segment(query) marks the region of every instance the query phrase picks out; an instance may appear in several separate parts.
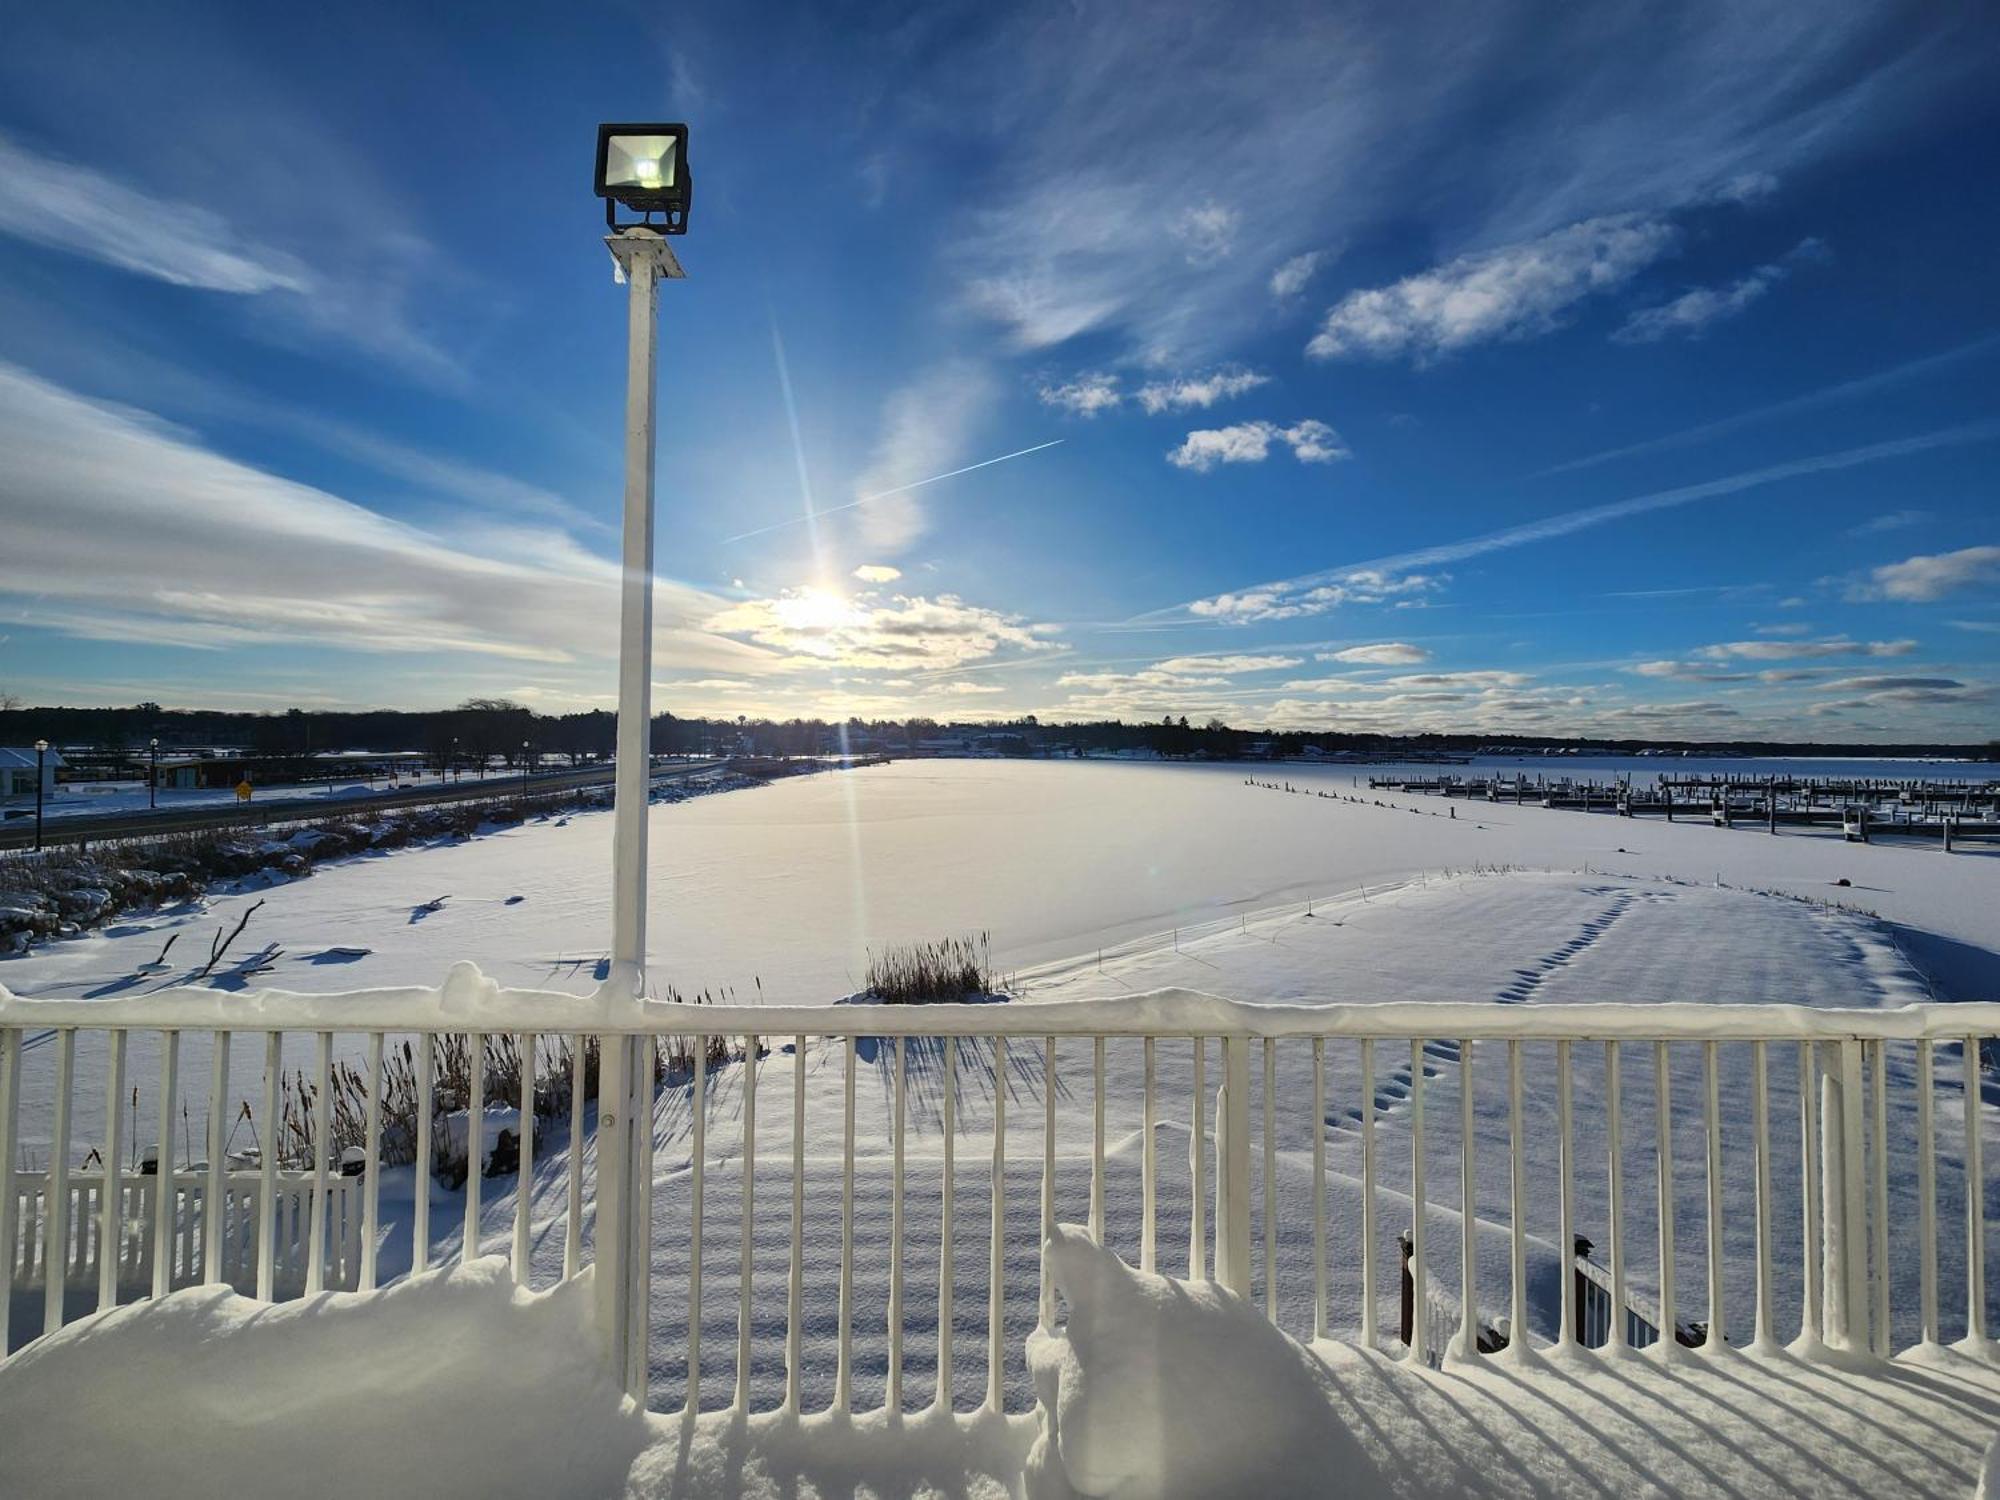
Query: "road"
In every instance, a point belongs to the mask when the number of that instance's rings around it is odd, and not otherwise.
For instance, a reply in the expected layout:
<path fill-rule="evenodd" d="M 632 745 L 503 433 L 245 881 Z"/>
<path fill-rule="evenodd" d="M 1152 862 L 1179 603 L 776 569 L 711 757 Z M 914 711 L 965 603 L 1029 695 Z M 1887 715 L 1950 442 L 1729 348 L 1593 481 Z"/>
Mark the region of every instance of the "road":
<path fill-rule="evenodd" d="M 235 804 L 69 816 L 44 820 L 42 846 L 48 848 L 226 827 L 256 827 L 463 801 L 506 801 L 522 795 L 523 778 L 513 775 L 454 785 L 432 785 L 351 798 L 303 797 L 258 799 L 247 805 Z M 527 789 L 534 795 L 611 783 L 616 769 L 606 764 L 577 770 L 534 773 L 528 778 Z M 18 816 L 0 825 L 0 850 L 32 849 L 35 841 L 34 818 Z M 697 761 L 654 768 L 654 782 L 717 769 L 721 762 Z"/>

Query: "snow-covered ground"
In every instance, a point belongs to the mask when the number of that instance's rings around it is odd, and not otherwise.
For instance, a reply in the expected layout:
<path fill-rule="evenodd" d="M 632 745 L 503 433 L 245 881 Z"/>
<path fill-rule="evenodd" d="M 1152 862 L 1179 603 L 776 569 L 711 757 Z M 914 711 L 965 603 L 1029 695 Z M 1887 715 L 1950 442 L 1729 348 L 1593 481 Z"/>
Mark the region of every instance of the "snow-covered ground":
<path fill-rule="evenodd" d="M 1257 773 L 1331 796 L 1292 795 L 1245 785 L 1242 767 L 1099 762 L 916 761 L 779 782 L 757 793 L 655 807 L 652 816 L 650 974 L 657 990 L 731 992 L 741 1002 L 822 1003 L 859 988 L 870 947 L 965 932 L 990 932 L 996 964 L 1012 972 L 1270 908 L 1437 872 L 1499 865 L 1712 882 L 1846 901 L 1887 918 L 1953 995 L 2000 994 L 2000 845 L 1953 853 L 1889 844 L 1850 846 L 1834 835 L 1737 829 L 1366 792 L 1367 768 L 1261 767 Z M 505 984 L 585 991 L 608 950 L 610 814 L 596 812 L 531 823 L 479 839 L 329 867 L 290 887 L 212 898 L 199 909 L 134 920 L 0 964 L 0 983 L 23 994 L 89 994 L 126 979 L 176 930 L 205 957 L 209 936 L 251 900 L 266 900 L 245 940 L 286 950 L 263 982 L 304 991 L 440 981 L 451 960 L 470 957 Z M 325 955 L 351 946 L 370 950 L 354 960 Z M 146 985 L 185 978 L 180 964 Z"/>
<path fill-rule="evenodd" d="M 654 985 L 735 990 L 735 1000 L 831 1001 L 856 988 L 869 945 L 986 929 L 1024 1004 L 1181 987 L 1257 1002 L 1695 1000 L 1869 1007 L 2000 994 L 2000 857 L 1572 813 L 1370 794 L 1348 770 L 1282 769 L 1295 794 L 1250 786 L 1230 767 L 928 761 L 654 809 Z M 303 990 L 439 981 L 450 960 L 470 956 L 503 982 L 587 991 L 605 951 L 609 816 L 581 813 L 472 841 L 323 868 L 309 880 L 131 922 L 0 965 L 0 983 L 30 996 L 135 996 L 186 974 L 137 975 L 172 931 L 204 958 L 212 932 L 264 898 L 244 941 L 285 950 L 256 982 Z M 957 1048 L 954 1394 L 963 1413 L 984 1393 L 988 1159 L 995 1087 L 1009 1095 L 1005 1386 L 1016 1413 L 1032 1399 L 1021 1349 L 1035 1322 L 1043 1080 L 1039 1049 L 1015 1047 L 998 1079 L 987 1046 Z M 910 1423 L 857 1450 L 768 1416 L 754 1428 L 650 1452 L 637 1470 L 658 1493 L 726 1493 L 729 1474 L 793 1475 L 804 1493 L 888 1483 L 867 1467 L 895 1448 L 922 1472 L 1006 1474 L 1021 1452 L 1017 1427 Z M 808 1409 L 826 1399 L 837 1341 L 832 1280 L 839 1264 L 841 1045 L 812 1043 L 805 1053 L 804 1383 Z M 781 1400 L 795 1056 L 780 1037 L 760 1066 L 751 1406 L 769 1413 Z M 877 1405 L 885 1383 L 892 1047 L 862 1039 L 857 1177 L 856 1406 Z M 943 1053 L 935 1041 L 910 1044 L 906 1383 L 913 1412 L 934 1385 Z M 710 1081 L 704 1269 L 705 1409 L 726 1405 L 733 1384 L 744 1066 L 729 1062 Z M 657 1105 L 652 1405 L 674 1410 L 685 1396 L 690 1100 L 675 1088 Z M 1276 1051 L 1279 1318 L 1295 1334 L 1312 1328 L 1310 1046 L 1293 1042 Z M 1522 1462 L 1476 1378 L 1411 1387 L 1368 1355 L 1328 1359 L 1363 1432 L 1398 1408 L 1484 1448 L 1489 1479 Z M 1330 1314 L 1337 1335 L 1359 1327 L 1359 1063 L 1353 1043 L 1326 1048 Z M 1504 1052 L 1482 1043 L 1473 1061 L 1481 1316 L 1507 1312 Z M 1432 1281 L 1456 1295 L 1459 1048 L 1447 1036 L 1425 1048 Z M 1558 1283 L 1551 1048 L 1527 1046 L 1531 1325 L 1547 1336 Z M 1748 1047 L 1723 1047 L 1726 1307 L 1733 1341 L 1750 1332 Z M 1681 1317 L 1706 1315 L 1698 1048 L 1673 1052 Z M 1394 1330 L 1394 1235 L 1408 1225 L 1410 1057 L 1376 1056 L 1382 1326 Z M 1107 1246 L 1137 1260 L 1141 1113 L 1137 1043 L 1107 1048 Z M 1160 1268 L 1186 1267 L 1191 1056 L 1186 1042 L 1159 1045 Z M 1915 1337 L 1912 1054 L 1890 1053 L 1891 1283 L 1898 1347 Z M 1643 1301 L 1655 1287 L 1650 1048 L 1624 1054 L 1626 1222 L 1633 1288 Z M 1066 1043 L 1056 1072 L 1058 1217 L 1087 1215 L 1091 1148 L 1090 1048 Z M 1608 1434 L 1574 1492 L 1638 1488 L 1651 1457 L 1629 1437 L 1639 1391 L 1608 1398 L 1574 1430 Z M 540 1148 L 532 1206 L 534 1285 L 552 1286 L 562 1263 L 567 1154 L 560 1136 Z M 1939 1222 L 1963 1216 L 1956 1050 L 1939 1048 Z M 1799 1327 L 1800 1204 L 1795 1170 L 1777 1172 L 1778 1332 Z M 1580 1160 L 1604 1163 L 1604 1057 L 1583 1046 L 1574 1072 Z M 1771 1441 L 1789 1448 L 1842 1404 L 1836 1375 L 1807 1372 Z M 384 1274 L 409 1265 L 410 1175 L 384 1173 Z M 1779 1149 L 1797 1152 L 1796 1050 L 1776 1047 L 1769 1068 Z M 31 1150 L 51 1116 L 49 1049 L 34 1048 L 24 1071 L 22 1123 Z M 1939 1277 L 1948 1339 L 1964 1329 L 1963 1245 L 1944 1234 Z M 102 1128 L 101 1058 L 79 1053 L 77 1150 Z M 1958 1407 L 1915 1374 L 1880 1397 L 1936 1425 Z M 207 1104 L 205 1038 L 189 1037 L 181 1061 L 198 1146 Z M 155 1119 L 153 1037 L 135 1032 L 129 1064 L 142 1123 Z M 1579 1229 L 1601 1240 L 1609 1211 L 1602 1170 L 1579 1172 Z M 488 1182 L 483 1248 L 505 1245 L 514 1195 Z M 434 1190 L 436 1248 L 453 1253 L 463 1197 Z M 1939 1462 L 1968 1474 L 1977 1446 L 1955 1426 Z M 1698 1473 L 1697 1428 L 1681 1428 L 1670 1469 Z M 233 1091 L 254 1097 L 258 1061 L 240 1048 Z M 1580 1436 L 1548 1445 L 1541 1470 L 1555 1475 Z M 1211 1116 L 1220 1056 L 1210 1047 L 1203 1115 Z M 1252 1121 L 1263 1113 L 1261 1070 L 1253 1068 Z"/>
<path fill-rule="evenodd" d="M 1861 1373 L 1787 1354 L 1689 1358 L 1668 1369 L 1643 1356 L 1426 1369 L 1345 1344 L 1298 1345 L 1215 1286 L 1137 1274 L 1068 1229 L 1053 1253 L 1067 1326 L 1033 1343 L 1042 1401 L 1033 1415 L 708 1415 L 697 1420 L 643 1415 L 605 1380 L 588 1323 L 588 1277 L 534 1296 L 515 1289 L 497 1257 L 364 1296 L 337 1293 L 273 1309 L 214 1287 L 90 1319 L 0 1367 L 0 1471 L 9 1493 L 44 1496 L 261 1494 L 282 1474 L 284 1493 L 306 1500 L 397 1493 L 482 1500 L 505 1493 L 650 1500 L 1072 1500 L 1078 1493 L 1148 1500 L 1338 1497 L 1373 1500 L 1662 1495 L 1740 1500 L 1969 1496 L 2000 1417 L 2000 1369 L 1942 1349 Z"/>

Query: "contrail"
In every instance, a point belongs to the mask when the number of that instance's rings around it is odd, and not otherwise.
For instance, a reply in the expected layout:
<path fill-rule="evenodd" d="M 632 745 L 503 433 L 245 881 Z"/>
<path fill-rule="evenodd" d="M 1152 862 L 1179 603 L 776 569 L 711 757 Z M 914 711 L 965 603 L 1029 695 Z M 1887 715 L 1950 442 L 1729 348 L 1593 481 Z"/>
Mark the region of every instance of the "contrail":
<path fill-rule="evenodd" d="M 799 516 L 723 538 L 723 544 L 741 541 L 862 505 L 881 498 L 886 498 L 1006 461 L 1060 445 L 1065 440 L 1056 439 L 975 463 L 941 474 L 909 483 L 814 512 L 811 517 Z"/>

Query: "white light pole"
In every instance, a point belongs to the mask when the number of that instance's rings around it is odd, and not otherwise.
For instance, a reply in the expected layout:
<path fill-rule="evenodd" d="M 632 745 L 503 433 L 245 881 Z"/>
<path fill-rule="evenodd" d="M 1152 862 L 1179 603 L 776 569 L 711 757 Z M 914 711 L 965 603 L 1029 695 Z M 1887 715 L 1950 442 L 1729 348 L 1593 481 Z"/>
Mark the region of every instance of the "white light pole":
<path fill-rule="evenodd" d="M 600 127 L 595 184 L 614 232 L 605 237 L 621 280 L 628 285 L 628 350 L 618 707 L 614 794 L 612 962 L 604 991 L 616 1002 L 637 1005 L 644 1000 L 652 635 L 657 288 L 662 279 L 681 279 L 685 273 L 662 231 L 684 231 L 688 198 L 684 125 Z M 646 1339 L 650 1245 L 653 1081 L 646 1048 L 623 1036 L 607 1036 L 602 1043 L 598 1130 L 597 1281 L 599 1319 L 613 1371 L 628 1393 L 643 1401 L 647 1377 Z M 618 226 L 614 209 L 617 204 L 667 215 L 667 224 Z"/>
<path fill-rule="evenodd" d="M 149 809 L 157 809 L 157 784 L 159 739 L 155 737 L 149 740 L 150 757 L 149 778 Z"/>

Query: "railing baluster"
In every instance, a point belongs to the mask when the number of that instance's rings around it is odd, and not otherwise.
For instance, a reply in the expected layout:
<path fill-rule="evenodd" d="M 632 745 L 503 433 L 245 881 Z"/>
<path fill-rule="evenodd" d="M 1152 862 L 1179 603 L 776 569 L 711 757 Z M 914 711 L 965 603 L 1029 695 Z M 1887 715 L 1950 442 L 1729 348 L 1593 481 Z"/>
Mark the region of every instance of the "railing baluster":
<path fill-rule="evenodd" d="M 517 1182 L 512 1254 L 515 1279 L 523 1287 L 531 1286 L 530 1267 L 531 1218 L 534 1165 L 536 1035 L 532 1032 L 521 1035 L 521 1084 L 517 1157 Z"/>
<path fill-rule="evenodd" d="M 152 1230 L 152 1297 L 161 1299 L 172 1290 L 173 1250 L 179 1211 L 173 1156 L 173 1124 L 179 1091 L 178 1072 L 180 1033 L 176 1030 L 162 1031 L 159 1078 L 160 1112 L 155 1165 Z M 0 1257 L 11 1249 L 11 1235 L 0 1233 Z M 0 1354 L 5 1350 L 4 1332 L 0 1332 Z"/>
<path fill-rule="evenodd" d="M 468 1035 L 469 1085 L 466 1103 L 467 1115 L 466 1141 L 467 1161 L 465 1184 L 464 1224 L 461 1237 L 460 1258 L 461 1265 L 478 1256 L 481 1238 L 484 1151 L 485 1033 L 475 1032 Z"/>
<path fill-rule="evenodd" d="M 307 1251 L 306 1293 L 313 1296 L 323 1290 L 325 1283 L 326 1247 L 329 1201 L 328 1158 L 330 1151 L 332 1033 L 321 1031 L 317 1037 L 312 1148 L 314 1160 L 308 1226 L 310 1238 Z"/>
<path fill-rule="evenodd" d="M 1006 1037 L 993 1037 L 993 1136 L 991 1178 L 991 1233 L 989 1251 L 988 1348 L 987 1354 L 988 1382 L 986 1405 L 989 1410 L 998 1413 L 1003 1407 L 1004 1348 L 1004 1302 L 1003 1287 L 1005 1224 L 1005 1151 Z"/>
<path fill-rule="evenodd" d="M 18 1200 L 14 1166 L 17 1137 L 17 1116 L 20 1093 L 20 1060 L 25 1033 L 16 1029 L 0 1028 L 0 1364 L 5 1362 L 10 1344 L 10 1318 L 14 1284 L 21 1261 L 16 1252 Z"/>
<path fill-rule="evenodd" d="M 1710 1352 L 1727 1347 L 1725 1311 L 1722 1220 L 1723 1204 L 1720 1110 L 1717 1042 L 1708 1040 L 1703 1047 L 1704 1087 L 1704 1133 L 1706 1152 L 1706 1265 L 1708 1284 L 1708 1326 L 1705 1343 Z"/>
<path fill-rule="evenodd" d="M 941 1220 L 938 1307 L 938 1344 L 935 1406 L 948 1413 L 952 1406 L 954 1283 L 954 1255 L 956 1067 L 956 1039 L 948 1035 L 943 1040 L 941 1100 L 942 1152 Z"/>
<path fill-rule="evenodd" d="M 1312 1152 L 1314 1235 L 1314 1337 L 1321 1340 L 1328 1336 L 1329 1319 L 1326 1252 L 1324 1037 L 1314 1036 L 1313 1041 L 1313 1148 Z"/>
<path fill-rule="evenodd" d="M 905 1162 L 907 1077 L 906 1038 L 896 1038 L 892 1134 L 891 1253 L 888 1303 L 888 1362 L 886 1410 L 899 1415 L 903 1409 L 903 1335 Z"/>
<path fill-rule="evenodd" d="M 1054 1191 L 1056 1128 L 1056 1038 L 1045 1037 L 1043 1065 L 1043 1171 L 1041 1187 L 1040 1235 L 1042 1244 L 1046 1245 L 1054 1229 Z M 1044 1264 L 1041 1275 L 1039 1306 L 1040 1326 L 1045 1332 L 1053 1327 L 1055 1291 Z"/>
<path fill-rule="evenodd" d="M 364 1173 L 358 1288 L 363 1291 L 374 1290 L 377 1285 L 382 1121 L 381 1100 L 384 1084 L 385 1034 L 379 1031 L 371 1034 L 367 1052 L 368 1065 L 367 1098 L 365 1112 Z"/>
<path fill-rule="evenodd" d="M 1619 1044 L 1614 1040 L 1605 1043 L 1608 1146 L 1609 1235 L 1611 1244 L 1612 1303 L 1608 1343 L 1614 1350 L 1628 1346 L 1627 1299 L 1623 1211 L 1622 1113 L 1622 1080 L 1619 1063 Z"/>
<path fill-rule="evenodd" d="M 1573 1125 L 1572 1041 L 1565 1039 L 1556 1043 L 1559 1171 L 1558 1205 L 1559 1209 L 1560 1323 L 1557 1343 L 1559 1351 L 1571 1351 L 1579 1346 L 1577 1290 L 1575 1211 L 1575 1143 Z"/>
<path fill-rule="evenodd" d="M 202 1285 L 213 1285 L 223 1279 L 222 1244 L 224 1198 L 225 1116 L 229 1090 L 229 1069 L 232 1038 L 228 1031 L 218 1031 L 212 1037 L 211 1084 L 207 1130 L 207 1167 L 203 1207 L 203 1246 Z"/>
<path fill-rule="evenodd" d="M 1093 1039 L 1093 1149 L 1089 1212 L 1089 1225 L 1093 1241 L 1101 1246 L 1104 1242 L 1105 1134 L 1105 1039 L 1101 1036 Z"/>
<path fill-rule="evenodd" d="M 1888 1207 L 1886 1076 L 1885 1042 L 1878 1040 L 1868 1044 L 1872 1052 L 1872 1117 L 1874 1144 L 1873 1179 L 1873 1275 L 1874 1351 L 1885 1358 L 1891 1353 L 1891 1310 L 1888 1259 L 1887 1225 Z"/>
<path fill-rule="evenodd" d="M 1773 1285 L 1774 1231 L 1772 1149 L 1768 1092 L 1768 1048 L 1764 1039 L 1752 1043 L 1752 1105 L 1756 1155 L 1755 1168 L 1755 1224 L 1757 1263 L 1756 1270 L 1754 1347 L 1761 1352 L 1772 1352 L 1777 1346 L 1774 1324 Z"/>
<path fill-rule="evenodd" d="M 794 1037 L 791 1185 L 790 1259 L 788 1269 L 786 1341 L 786 1387 L 784 1403 L 786 1411 L 797 1413 L 801 1399 L 804 1277 L 803 1272 L 804 1212 L 804 1154 L 806 1103 L 805 1087 L 807 1038 L 801 1034 Z"/>
<path fill-rule="evenodd" d="M 1672 1127 L 1668 1044 L 1663 1040 L 1654 1043 L 1654 1076 L 1656 1100 L 1656 1163 L 1660 1307 L 1658 1353 L 1662 1361 L 1670 1361 L 1678 1354 L 1674 1176 L 1672 1156 Z"/>
<path fill-rule="evenodd" d="M 574 1277 L 580 1269 L 583 1204 L 582 1187 L 583 1159 L 586 1148 L 584 1129 L 588 1038 L 581 1033 L 570 1037 L 570 1105 L 567 1168 L 567 1191 L 564 1260 L 564 1279 Z M 698 1051 L 697 1076 L 705 1059 Z M 706 1049 L 704 1039 L 696 1038 L 697 1047 Z M 696 1130 L 699 1139 L 700 1119 L 697 1115 Z"/>
<path fill-rule="evenodd" d="M 1461 1257 L 1460 1280 L 1461 1301 L 1457 1356 L 1466 1360 L 1478 1357 L 1476 1201 L 1474 1109 L 1475 1093 L 1473 1043 L 1467 1039 L 1459 1039 L 1459 1062 L 1461 1157 Z"/>
<path fill-rule="evenodd" d="M 1920 1259 L 1919 1264 L 1922 1341 L 1926 1346 L 1940 1342 L 1937 1283 L 1937 1235 L 1934 1094 L 1934 1044 L 1927 1039 L 1917 1043 L 1917 1105 Z"/>
<path fill-rule="evenodd" d="M 708 1038 L 697 1035 L 692 1040 L 694 1052 L 691 1100 L 691 1170 L 688 1299 L 687 1377 L 685 1410 L 692 1415 L 700 1412 L 701 1351 L 703 1311 L 702 1278 L 704 1199 L 706 1163 L 706 1138 Z M 573 1136 L 572 1162 L 580 1147 Z"/>
<path fill-rule="evenodd" d="M 857 1039 L 850 1037 L 844 1043 L 844 1101 L 842 1200 L 842 1250 L 840 1267 L 838 1348 L 834 1408 L 843 1414 L 851 1410 L 852 1351 L 852 1321 L 854 1286 L 854 1212 Z"/>
<path fill-rule="evenodd" d="M 265 1066 L 262 1097 L 264 1117 L 260 1139 L 259 1210 L 256 1222 L 256 1283 L 258 1300 L 270 1301 L 274 1296 L 276 1237 L 278 1231 L 276 1186 L 279 1151 L 279 1112 L 283 1033 L 275 1030 L 266 1035 Z"/>
<path fill-rule="evenodd" d="M 1411 1253 L 1412 1303 L 1410 1361 L 1420 1365 L 1427 1362 L 1428 1297 L 1424 1232 L 1427 1202 L 1424 1180 L 1424 1067 L 1422 1038 L 1412 1038 L 1410 1044 L 1411 1068 Z"/>
<path fill-rule="evenodd" d="M 1362 1340 L 1364 1348 L 1375 1350 L 1379 1338 L 1378 1315 L 1378 1267 L 1376 1209 L 1376 1162 L 1373 1039 L 1365 1038 L 1359 1043 L 1361 1078 L 1362 1195 L 1361 1231 L 1362 1248 Z"/>
<path fill-rule="evenodd" d="M 1513 1038 L 1507 1042 L 1510 1163 L 1509 1193 L 1510 1205 L 1510 1279 L 1509 1350 L 1518 1357 L 1529 1352 L 1526 1279 L 1525 1224 L 1527 1194 L 1523 1116 L 1523 1085 L 1521 1043 Z"/>
<path fill-rule="evenodd" d="M 116 1306 L 123 1235 L 123 1204 L 122 1179 L 124 1151 L 123 1117 L 125 1069 L 128 1035 L 123 1029 L 110 1033 L 106 1101 L 106 1123 L 103 1155 L 103 1185 L 99 1200 L 98 1307 L 102 1309 Z"/>
<path fill-rule="evenodd" d="M 1803 1183 L 1802 1199 L 1804 1222 L 1803 1253 L 1804 1286 L 1803 1331 L 1814 1346 L 1823 1341 L 1823 1307 L 1820 1150 L 1819 1131 L 1818 1085 L 1814 1042 L 1806 1041 L 1799 1044 L 1799 1074 Z"/>
<path fill-rule="evenodd" d="M 753 1280 L 753 1245 L 755 1178 L 755 1121 L 759 1047 L 758 1038 L 753 1034 L 747 1036 L 743 1065 L 742 1166 L 743 1189 L 740 1216 L 738 1336 L 734 1406 L 738 1415 L 748 1412 L 752 1329 L 751 1308 Z"/>
<path fill-rule="evenodd" d="M 1277 1237 L 1275 1106 L 1276 1079 L 1274 1039 L 1266 1038 L 1263 1045 L 1263 1239 L 1263 1269 L 1265 1313 L 1268 1320 L 1277 1323 L 1276 1251 Z"/>
<path fill-rule="evenodd" d="M 419 1035 L 416 1048 L 417 1107 L 413 1213 L 412 1220 L 412 1275 L 421 1273 L 428 1269 L 430 1250 L 430 1207 L 433 1143 L 435 1036 L 427 1031 Z M 600 1095 L 604 1091 L 600 1077 Z"/>
<path fill-rule="evenodd" d="M 1142 1210 L 1140 1268 L 1148 1273 L 1156 1270 L 1157 1170 L 1155 1064 L 1155 1038 L 1148 1036 L 1143 1040 L 1144 1082 L 1143 1088 L 1142 1191 Z"/>
<path fill-rule="evenodd" d="M 1984 1254 L 1985 1246 L 1981 1121 L 1979 1107 L 1980 1087 L 1980 1058 L 1977 1038 L 1968 1037 L 1963 1040 L 1962 1075 L 1967 1254 L 1968 1338 L 1983 1342 L 1987 1337 Z"/>
<path fill-rule="evenodd" d="M 1192 1183 L 1188 1272 L 1190 1280 L 1207 1279 L 1206 1239 L 1207 1163 L 1207 1132 L 1205 1070 L 1206 1039 L 1198 1036 L 1192 1039 L 1193 1056 L 1192 1079 L 1192 1115 L 1190 1141 L 1190 1166 Z"/>

